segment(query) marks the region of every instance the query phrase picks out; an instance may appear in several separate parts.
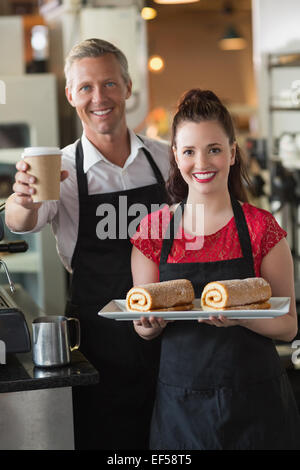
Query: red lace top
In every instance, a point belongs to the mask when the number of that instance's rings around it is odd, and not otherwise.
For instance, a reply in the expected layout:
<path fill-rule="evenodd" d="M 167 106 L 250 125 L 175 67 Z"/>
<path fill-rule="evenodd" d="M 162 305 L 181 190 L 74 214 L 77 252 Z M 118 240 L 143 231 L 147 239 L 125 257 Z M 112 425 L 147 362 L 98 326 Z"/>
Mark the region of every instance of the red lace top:
<path fill-rule="evenodd" d="M 242 256 L 242 253 L 233 216 L 228 223 L 217 232 L 203 237 L 194 237 L 184 232 L 181 225 L 175 238 L 168 259 L 168 263 L 201 262 L 210 262 L 222 260 L 238 258 Z M 288 234 L 281 228 L 271 213 L 265 210 L 254 207 L 248 203 L 244 203 L 242 207 L 244 212 L 250 236 L 254 260 L 254 265 L 256 276 L 260 277 L 260 269 L 262 258 L 283 238 Z M 159 264 L 163 240 L 170 220 L 172 215 L 167 205 L 162 209 L 152 213 L 143 218 L 135 235 L 131 238 L 131 242 L 148 258 Z"/>

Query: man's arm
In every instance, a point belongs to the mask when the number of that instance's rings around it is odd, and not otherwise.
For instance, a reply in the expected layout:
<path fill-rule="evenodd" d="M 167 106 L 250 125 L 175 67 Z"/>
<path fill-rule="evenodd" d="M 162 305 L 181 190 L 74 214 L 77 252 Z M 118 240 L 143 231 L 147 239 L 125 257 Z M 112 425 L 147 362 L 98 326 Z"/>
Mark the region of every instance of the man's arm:
<path fill-rule="evenodd" d="M 39 203 L 33 204 L 38 207 L 27 208 L 23 205 L 17 202 L 20 197 L 15 192 L 6 200 L 5 211 L 5 221 L 7 226 L 11 231 L 16 232 L 23 232 L 30 231 L 34 229 L 37 223 L 38 217 L 38 210 L 41 204 Z"/>
<path fill-rule="evenodd" d="M 14 193 L 10 196 L 6 202 L 5 209 L 5 220 L 6 224 L 10 230 L 17 232 L 30 231 L 36 226 L 38 217 L 38 210 L 42 203 L 33 203 L 31 195 L 35 193 L 35 189 L 29 185 L 34 184 L 35 180 L 34 176 L 30 175 L 27 171 L 29 167 L 27 163 L 23 161 L 19 161 L 16 165 L 18 171 L 15 176 L 15 182 L 13 186 Z"/>

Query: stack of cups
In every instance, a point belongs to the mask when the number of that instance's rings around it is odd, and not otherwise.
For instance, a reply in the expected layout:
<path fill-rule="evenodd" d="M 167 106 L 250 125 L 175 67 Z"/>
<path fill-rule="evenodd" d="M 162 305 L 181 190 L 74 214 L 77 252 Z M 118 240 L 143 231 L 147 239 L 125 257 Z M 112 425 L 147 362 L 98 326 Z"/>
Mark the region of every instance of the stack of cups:
<path fill-rule="evenodd" d="M 296 107 L 300 107 L 300 80 L 296 80 L 292 82 L 291 90 L 291 94 L 292 104 Z"/>
<path fill-rule="evenodd" d="M 62 153 L 59 148 L 53 147 L 29 147 L 24 149 L 22 157 L 29 166 L 28 173 L 36 178 L 36 182 L 30 185 L 37 191 L 32 196 L 33 202 L 40 202 L 50 200 L 59 200 L 60 196 L 60 184 L 61 162 L 61 157 Z"/>
<path fill-rule="evenodd" d="M 279 147 L 279 156 L 284 166 L 291 166 L 295 165 L 296 162 L 299 162 L 299 152 L 297 148 L 296 141 L 293 134 L 288 133 L 284 133 L 280 138 Z"/>

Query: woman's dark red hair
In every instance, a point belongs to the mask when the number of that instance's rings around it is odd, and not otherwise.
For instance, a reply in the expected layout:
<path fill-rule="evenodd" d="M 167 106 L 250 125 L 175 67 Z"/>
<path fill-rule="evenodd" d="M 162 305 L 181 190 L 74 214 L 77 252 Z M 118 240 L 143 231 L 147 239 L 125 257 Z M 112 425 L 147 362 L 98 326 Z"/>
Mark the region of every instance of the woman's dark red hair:
<path fill-rule="evenodd" d="M 229 140 L 231 146 L 236 140 L 233 122 L 230 113 L 217 96 L 212 91 L 197 89 L 193 89 L 184 94 L 179 103 L 172 125 L 172 136 L 171 145 L 176 148 L 176 137 L 178 126 L 184 122 L 188 122 L 217 121 L 223 128 Z M 242 159 L 241 151 L 237 143 L 236 150 L 235 163 L 230 168 L 228 179 L 228 184 L 229 192 L 237 199 L 243 202 L 248 200 L 247 193 L 245 187 L 246 185 L 250 186 L 250 182 L 245 165 Z M 170 204 L 179 202 L 186 198 L 188 194 L 188 186 L 181 175 L 176 162 L 172 148 L 171 151 L 170 174 L 166 185 Z"/>

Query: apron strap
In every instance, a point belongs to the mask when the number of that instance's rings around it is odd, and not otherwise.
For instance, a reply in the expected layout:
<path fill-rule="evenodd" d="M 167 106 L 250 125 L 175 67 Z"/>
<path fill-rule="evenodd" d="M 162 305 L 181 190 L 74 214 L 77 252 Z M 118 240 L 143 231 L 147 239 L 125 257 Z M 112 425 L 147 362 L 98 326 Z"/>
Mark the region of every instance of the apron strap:
<path fill-rule="evenodd" d="M 231 202 L 234 214 L 235 224 L 237 229 L 242 252 L 243 256 L 251 265 L 254 273 L 254 264 L 251 241 L 248 228 L 244 213 L 241 204 L 230 194 Z"/>
<path fill-rule="evenodd" d="M 84 158 L 82 145 L 81 138 L 76 147 L 76 165 L 77 179 L 79 198 L 83 197 L 88 196 L 88 187 L 87 176 L 83 169 L 83 162 Z M 165 182 L 160 170 L 154 160 L 150 153 L 147 149 L 143 147 L 142 149 L 152 169 L 158 183 L 165 186 Z M 139 136 L 138 138 L 143 142 L 143 141 Z"/>
<path fill-rule="evenodd" d="M 238 201 L 234 197 L 230 195 L 234 217 L 243 256 L 248 263 L 252 266 L 253 275 L 255 275 L 252 249 L 249 231 L 242 207 Z M 174 214 L 169 223 L 163 242 L 160 260 L 160 265 L 167 263 L 167 259 L 171 250 L 175 236 L 176 236 L 183 214 L 186 201 L 185 198 L 178 206 Z"/>
<path fill-rule="evenodd" d="M 154 160 L 150 153 L 146 148 L 142 148 L 143 151 L 152 169 L 157 181 L 159 184 L 164 186 L 165 184 L 165 182 L 160 170 Z"/>
<path fill-rule="evenodd" d="M 164 238 L 162 248 L 160 260 L 160 265 L 167 263 L 167 259 L 171 250 L 173 243 L 173 241 L 178 231 L 180 223 L 182 219 L 183 214 L 186 201 L 186 199 L 179 204 L 170 221 Z"/>
<path fill-rule="evenodd" d="M 81 205 L 81 201 L 85 199 L 88 195 L 88 188 L 87 179 L 83 169 L 83 151 L 82 144 L 80 139 L 76 146 L 75 159 L 77 179 L 78 192 L 79 204 L 79 209 L 78 234 L 80 230 L 81 220 L 81 214 L 82 210 Z M 78 256 L 79 250 L 79 241 L 78 236 L 75 247 L 72 257 L 71 262 L 71 267 L 74 272 L 75 260 Z M 71 288 L 73 281 L 72 282 L 73 276 L 73 272 L 71 276 L 70 288 Z"/>
<path fill-rule="evenodd" d="M 84 173 L 83 164 L 84 159 L 83 150 L 81 139 L 80 139 L 76 147 L 76 166 L 77 180 L 79 199 L 79 204 L 82 197 L 84 197 L 88 196 L 88 188 L 87 175 Z"/>
<path fill-rule="evenodd" d="M 160 170 L 154 160 L 150 152 L 144 147 L 142 149 L 152 169 L 158 183 L 162 185 L 165 185 L 165 182 Z M 144 143 L 144 140 L 139 136 L 137 136 L 139 139 L 140 140 Z"/>

